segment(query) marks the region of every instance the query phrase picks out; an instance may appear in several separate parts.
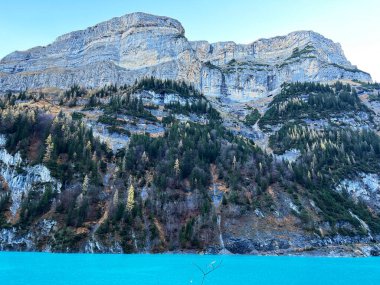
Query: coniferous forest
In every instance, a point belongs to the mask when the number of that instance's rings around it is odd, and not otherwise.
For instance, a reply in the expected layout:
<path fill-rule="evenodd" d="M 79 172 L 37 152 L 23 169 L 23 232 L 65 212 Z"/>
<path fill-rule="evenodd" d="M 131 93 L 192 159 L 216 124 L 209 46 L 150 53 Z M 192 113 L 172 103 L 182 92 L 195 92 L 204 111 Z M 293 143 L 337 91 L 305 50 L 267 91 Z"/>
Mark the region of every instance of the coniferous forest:
<path fill-rule="evenodd" d="M 49 243 L 54 251 L 79 251 L 87 241 L 96 240 L 110 247 L 117 241 L 125 253 L 143 250 L 156 252 L 179 249 L 199 250 L 215 245 L 218 216 L 222 215 L 226 220 L 259 215 L 267 223 L 264 217 L 276 216 L 291 219 L 289 227 L 295 226 L 308 235 L 324 238 L 337 236 L 364 237 L 370 233 L 380 234 L 380 214 L 370 205 L 337 186 L 346 179 L 353 179 L 362 173 L 374 174 L 380 171 L 380 137 L 369 127 L 349 127 L 344 122 L 347 116 L 365 118 L 367 124 L 373 124 L 373 112 L 361 102 L 354 88 L 339 82 L 332 85 L 309 83 L 284 84 L 262 116 L 257 109 L 247 111 L 243 124 L 247 129 L 258 123 L 268 137 L 268 145 L 264 148 L 250 138 L 232 131 L 225 123 L 223 116 L 206 97 L 185 83 L 148 78 L 129 86 L 106 86 L 98 90 L 85 89 L 76 85 L 58 95 L 25 92 L 8 94 L 1 99 L 0 132 L 6 139 L 4 150 L 18 162 L 5 164 L 21 175 L 25 175 L 33 167 L 46 167 L 52 178 L 34 184 L 22 198 L 17 212 L 18 218 L 9 219 L 12 202 L 8 183 L 3 180 L 0 201 L 0 224 L 2 228 L 16 228 L 22 232 L 36 227 L 43 218 L 57 221 L 53 236 L 39 243 Z M 293 161 L 280 157 L 289 150 L 297 150 L 300 156 Z M 113 148 L 112 137 L 125 141 L 122 147 Z M 151 132 L 152 127 L 162 131 Z M 283 205 L 286 200 L 291 207 Z M 363 228 L 362 221 L 369 227 Z"/>

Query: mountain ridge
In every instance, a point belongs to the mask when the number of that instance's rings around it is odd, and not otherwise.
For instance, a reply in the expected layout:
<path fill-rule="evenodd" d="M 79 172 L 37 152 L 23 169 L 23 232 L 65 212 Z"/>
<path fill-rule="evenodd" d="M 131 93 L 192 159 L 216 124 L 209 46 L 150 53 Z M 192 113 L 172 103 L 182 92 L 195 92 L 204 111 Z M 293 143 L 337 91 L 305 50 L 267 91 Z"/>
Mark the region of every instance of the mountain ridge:
<path fill-rule="evenodd" d="M 283 82 L 310 81 L 324 82 L 333 80 L 352 79 L 363 81 L 371 81 L 370 75 L 358 69 L 347 60 L 340 45 L 312 31 L 296 31 L 284 36 L 279 36 L 267 39 L 259 39 L 249 44 L 237 44 L 233 42 L 224 42 L 210 43 L 206 41 L 189 41 L 185 36 L 185 31 L 181 23 L 175 19 L 138 12 L 111 19 L 88 28 L 59 36 L 54 42 L 44 47 L 37 47 L 24 51 L 17 51 L 6 56 L 0 60 L 0 91 L 54 87 L 66 89 L 75 84 L 91 88 L 95 88 L 111 84 L 130 84 L 145 77 L 153 76 L 160 79 L 183 80 L 193 85 L 207 96 L 227 97 L 235 101 L 249 101 L 259 97 L 267 96 L 271 91 L 278 89 Z"/>

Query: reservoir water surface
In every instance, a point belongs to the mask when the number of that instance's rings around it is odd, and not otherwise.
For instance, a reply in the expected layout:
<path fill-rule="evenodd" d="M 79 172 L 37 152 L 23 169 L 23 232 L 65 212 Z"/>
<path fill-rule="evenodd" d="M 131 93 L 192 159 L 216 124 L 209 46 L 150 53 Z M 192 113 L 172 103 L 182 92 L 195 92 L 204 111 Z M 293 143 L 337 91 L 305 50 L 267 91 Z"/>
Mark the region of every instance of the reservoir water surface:
<path fill-rule="evenodd" d="M 0 252 L 0 285 L 7 285 L 54 285 L 84 285 L 88 284 L 117 285 L 139 284 L 156 285 L 166 284 L 171 285 L 202 284 L 203 272 L 207 273 L 213 266 L 217 268 L 205 277 L 203 285 L 251 284 L 270 285 L 281 284 L 332 284 L 336 285 L 365 284 L 380 284 L 380 258 L 331 258 L 309 257 L 272 257 L 228 255 L 224 256 L 175 254 L 163 254 L 153 255 L 147 254 L 125 255 L 93 254 L 60 254 L 38 253 Z"/>

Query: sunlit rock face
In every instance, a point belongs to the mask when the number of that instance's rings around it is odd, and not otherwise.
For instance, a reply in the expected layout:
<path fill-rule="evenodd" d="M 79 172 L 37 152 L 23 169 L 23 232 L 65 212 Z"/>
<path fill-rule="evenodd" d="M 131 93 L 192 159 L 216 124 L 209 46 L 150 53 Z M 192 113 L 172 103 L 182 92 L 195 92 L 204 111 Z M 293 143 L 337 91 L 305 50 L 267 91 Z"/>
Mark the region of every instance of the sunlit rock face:
<path fill-rule="evenodd" d="M 113 83 L 126 84 L 133 83 L 135 79 L 147 76 L 154 76 L 160 78 L 187 78 L 192 80 L 196 79 L 189 73 L 189 69 L 196 65 L 191 47 L 184 35 L 184 29 L 178 21 L 164 17 L 158 17 L 141 13 L 135 13 L 118 18 L 115 18 L 84 30 L 74 32 L 58 37 L 55 42 L 45 47 L 38 47 L 22 52 L 15 52 L 5 57 L 1 62 L 0 72 L 4 73 L 1 79 L 1 89 L 23 89 L 27 88 L 52 87 L 65 88 L 75 83 L 90 87 L 95 87 Z"/>
<path fill-rule="evenodd" d="M 344 179 L 337 185 L 336 190 L 339 192 L 346 192 L 356 201 L 363 201 L 372 208 L 375 212 L 380 212 L 380 176 L 377 174 L 359 173 L 355 179 Z"/>
<path fill-rule="evenodd" d="M 309 31 L 294 32 L 285 36 L 259 40 L 247 45 L 242 45 L 231 42 L 223 42 L 211 44 L 205 41 L 191 42 L 184 36 L 184 29 L 178 21 L 170 18 L 140 13 L 133 13 L 107 21 L 81 31 L 76 31 L 59 37 L 50 45 L 43 47 L 36 47 L 26 51 L 17 51 L 0 60 L 0 91 L 50 87 L 65 89 L 76 83 L 86 87 L 100 87 L 106 84 L 131 84 L 137 79 L 149 76 L 165 79 L 184 80 L 194 85 L 206 95 L 213 96 L 225 96 L 236 101 L 248 101 L 258 97 L 267 96 L 270 92 L 276 90 L 284 82 L 307 81 L 325 81 L 341 79 L 355 79 L 365 81 L 371 81 L 370 75 L 359 70 L 346 59 L 340 45 L 316 33 Z"/>
<path fill-rule="evenodd" d="M 270 92 L 278 88 L 284 82 L 302 82 L 309 81 L 320 82 L 343 79 L 353 79 L 367 81 L 371 80 L 370 75 L 359 70 L 346 59 L 340 44 L 335 43 L 319 34 L 311 31 L 297 31 L 284 36 L 267 39 L 261 39 L 247 45 L 240 45 L 233 42 L 223 42 L 211 44 L 205 41 L 191 42 L 197 56 L 208 68 L 202 70 L 201 77 L 201 87 L 205 94 L 217 96 L 224 94 L 237 101 L 248 101 L 256 97 L 266 96 Z"/>
<path fill-rule="evenodd" d="M 19 153 L 13 155 L 8 153 L 4 147 L 5 143 L 5 136 L 1 134 L 0 139 L 0 175 L 2 179 L 7 185 L 10 191 L 11 203 L 10 210 L 13 216 L 15 215 L 19 209 L 23 200 L 31 190 L 41 191 L 45 191 L 47 186 L 52 187 L 52 190 L 59 192 L 61 188 L 61 183 L 54 179 L 51 175 L 49 170 L 43 165 L 37 164 L 39 165 L 30 166 L 23 162 Z"/>

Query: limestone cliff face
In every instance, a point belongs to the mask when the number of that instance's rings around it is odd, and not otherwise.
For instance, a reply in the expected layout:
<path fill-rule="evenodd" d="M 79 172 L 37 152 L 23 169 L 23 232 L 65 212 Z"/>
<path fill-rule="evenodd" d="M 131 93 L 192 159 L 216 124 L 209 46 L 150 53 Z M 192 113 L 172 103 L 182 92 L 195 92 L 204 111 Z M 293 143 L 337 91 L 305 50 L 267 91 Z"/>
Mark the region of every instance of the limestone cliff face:
<path fill-rule="evenodd" d="M 76 83 L 88 87 L 98 87 L 108 84 L 131 84 L 137 79 L 148 76 L 166 79 L 184 80 L 193 84 L 207 95 L 214 96 L 225 96 L 238 101 L 252 100 L 256 97 L 266 95 L 286 81 L 324 81 L 340 79 L 354 79 L 371 81 L 370 75 L 359 70 L 346 59 L 340 46 L 316 33 L 308 31 L 294 32 L 286 36 L 269 39 L 262 39 L 247 45 L 240 45 L 232 42 L 210 43 L 204 41 L 196 42 L 189 42 L 184 35 L 184 30 L 181 24 L 173 19 L 140 13 L 133 13 L 101 23 L 87 29 L 70 33 L 59 37 L 51 44 L 45 47 L 36 47 L 26 51 L 12 53 L 0 60 L 0 91 L 50 87 L 67 88 Z"/>
<path fill-rule="evenodd" d="M 261 39 L 247 45 L 240 45 L 233 42 L 223 42 L 211 44 L 205 41 L 191 42 L 197 56 L 208 68 L 201 73 L 201 87 L 205 94 L 214 95 L 225 94 L 238 101 L 250 100 L 255 97 L 264 95 L 280 86 L 283 82 L 326 81 L 342 79 L 354 79 L 366 81 L 371 81 L 369 74 L 359 70 L 346 59 L 340 45 L 312 31 L 297 31 L 284 36 L 267 39 Z"/>
<path fill-rule="evenodd" d="M 0 90 L 51 87 L 66 88 L 75 83 L 90 87 L 97 87 L 113 83 L 121 84 L 134 82 L 135 79 L 145 76 L 155 76 L 159 78 L 184 79 L 195 80 L 194 76 L 190 73 L 190 69 L 200 64 L 195 61 L 194 53 L 190 44 L 184 36 L 184 29 L 178 21 L 164 17 L 158 17 L 141 13 L 136 13 L 117 18 L 115 18 L 84 30 L 74 32 L 58 37 L 55 42 L 45 47 L 38 47 L 22 52 L 15 52 L 2 59 L 0 65 Z"/>

